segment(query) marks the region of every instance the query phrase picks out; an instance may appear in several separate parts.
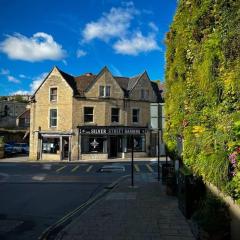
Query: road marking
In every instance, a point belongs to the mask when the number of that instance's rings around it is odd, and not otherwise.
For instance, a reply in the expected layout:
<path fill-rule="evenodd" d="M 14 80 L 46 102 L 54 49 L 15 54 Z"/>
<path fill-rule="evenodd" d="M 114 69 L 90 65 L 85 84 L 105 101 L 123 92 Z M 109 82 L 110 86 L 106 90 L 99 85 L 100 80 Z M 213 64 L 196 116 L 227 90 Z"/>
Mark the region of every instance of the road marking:
<path fill-rule="evenodd" d="M 72 169 L 71 172 L 75 172 L 80 166 L 78 165 Z"/>
<path fill-rule="evenodd" d="M 60 172 L 61 171 L 65 168 L 67 167 L 65 166 L 61 167 L 60 168 L 56 170 L 56 172 Z"/>
<path fill-rule="evenodd" d="M 146 164 L 146 166 L 150 172 L 154 172 L 153 171 L 152 167 L 148 164 Z"/>
<path fill-rule="evenodd" d="M 136 172 L 140 172 L 140 170 L 137 164 L 134 164 L 134 167 Z"/>
<path fill-rule="evenodd" d="M 90 172 L 93 166 L 94 165 L 90 165 L 86 170 L 86 172 Z"/>

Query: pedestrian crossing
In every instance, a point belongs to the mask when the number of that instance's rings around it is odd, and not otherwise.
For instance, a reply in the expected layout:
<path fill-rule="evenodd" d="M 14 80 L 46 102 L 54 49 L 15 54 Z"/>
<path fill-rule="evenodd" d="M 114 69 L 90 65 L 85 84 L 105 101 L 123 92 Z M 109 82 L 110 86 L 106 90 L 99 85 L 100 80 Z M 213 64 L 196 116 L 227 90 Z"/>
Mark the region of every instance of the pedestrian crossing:
<path fill-rule="evenodd" d="M 65 165 L 56 165 L 50 169 L 53 170 L 58 174 L 65 173 L 87 173 L 98 172 L 101 168 L 104 165 L 86 164 L 77 164 L 79 165 L 72 164 L 69 164 Z M 157 166 L 153 166 L 150 164 L 139 164 L 135 163 L 133 166 L 134 168 L 134 172 L 139 173 L 152 173 L 157 172 Z M 125 172 L 130 172 L 131 170 L 131 164 L 122 164 L 125 168 L 126 169 Z"/>

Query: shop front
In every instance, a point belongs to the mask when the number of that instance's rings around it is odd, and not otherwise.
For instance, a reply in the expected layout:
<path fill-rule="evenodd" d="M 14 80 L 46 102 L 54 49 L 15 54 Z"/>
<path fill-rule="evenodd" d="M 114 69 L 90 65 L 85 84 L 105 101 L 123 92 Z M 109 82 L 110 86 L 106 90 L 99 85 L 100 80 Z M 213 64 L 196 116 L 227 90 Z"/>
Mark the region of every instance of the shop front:
<path fill-rule="evenodd" d="M 139 157 L 147 155 L 146 150 L 146 142 L 147 128 L 141 127 L 129 127 L 97 126 L 81 126 L 79 128 L 80 142 L 81 159 L 98 159 L 121 158 L 126 158 L 130 157 L 132 146 L 131 136 L 135 137 L 134 138 L 134 149 L 135 155 Z"/>
<path fill-rule="evenodd" d="M 50 133 L 43 132 L 39 132 L 39 142 L 38 147 L 39 145 L 38 154 L 38 159 L 41 160 L 50 160 L 48 161 L 55 160 L 66 160 L 70 161 L 71 159 L 71 144 L 72 134 L 70 133 L 63 133 L 65 132 L 58 133 L 54 133 L 48 132 Z"/>

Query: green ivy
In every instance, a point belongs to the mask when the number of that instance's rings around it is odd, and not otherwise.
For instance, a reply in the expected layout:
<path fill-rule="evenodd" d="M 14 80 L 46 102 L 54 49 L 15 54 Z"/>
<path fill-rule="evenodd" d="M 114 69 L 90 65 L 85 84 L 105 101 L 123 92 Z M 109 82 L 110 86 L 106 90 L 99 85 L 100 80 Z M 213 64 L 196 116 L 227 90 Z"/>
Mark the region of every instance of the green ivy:
<path fill-rule="evenodd" d="M 181 136 L 183 140 L 183 161 L 195 172 L 227 192 L 235 199 L 240 202 L 240 153 L 236 152 L 240 144 L 240 63 L 240 9 L 238 0 L 179 0 L 177 11 L 169 31 L 166 36 L 167 49 L 166 54 L 166 70 L 165 74 L 166 82 L 166 132 L 164 137 L 169 149 L 177 153 L 177 137 Z M 229 176 L 230 155 L 236 153 L 236 163 L 232 167 L 233 175 Z"/>

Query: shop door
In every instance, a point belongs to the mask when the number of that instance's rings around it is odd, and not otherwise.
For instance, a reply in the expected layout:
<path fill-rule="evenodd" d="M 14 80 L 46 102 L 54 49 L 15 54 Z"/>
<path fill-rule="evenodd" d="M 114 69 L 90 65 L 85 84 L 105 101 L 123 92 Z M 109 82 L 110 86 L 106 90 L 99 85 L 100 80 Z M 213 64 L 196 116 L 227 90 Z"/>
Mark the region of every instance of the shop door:
<path fill-rule="evenodd" d="M 69 137 L 63 137 L 62 145 L 63 143 L 62 150 L 62 156 L 63 158 L 61 159 L 65 160 L 68 160 L 69 156 Z"/>
<path fill-rule="evenodd" d="M 113 158 L 116 157 L 117 157 L 117 146 L 118 140 L 117 142 L 117 137 L 110 137 L 110 146 L 109 157 Z"/>

